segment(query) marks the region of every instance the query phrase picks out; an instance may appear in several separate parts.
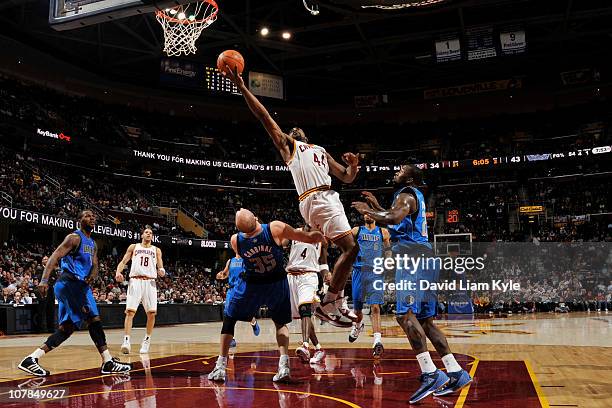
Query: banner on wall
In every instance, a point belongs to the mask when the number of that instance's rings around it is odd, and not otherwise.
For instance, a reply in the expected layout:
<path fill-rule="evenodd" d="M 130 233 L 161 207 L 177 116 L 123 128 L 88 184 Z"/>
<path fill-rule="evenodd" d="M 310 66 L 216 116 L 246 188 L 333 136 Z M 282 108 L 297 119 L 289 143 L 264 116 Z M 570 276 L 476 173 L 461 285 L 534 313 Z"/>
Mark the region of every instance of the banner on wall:
<path fill-rule="evenodd" d="M 510 31 L 500 32 L 500 43 L 502 54 L 507 55 L 511 55 L 523 53 L 526 51 L 527 47 L 526 39 L 524 30 L 514 30 Z"/>
<path fill-rule="evenodd" d="M 58 140 L 63 142 L 70 143 L 72 138 L 71 136 L 64 134 L 64 132 L 59 132 L 51 131 L 44 129 L 37 128 L 36 134 L 42 137 L 46 137 Z"/>
<path fill-rule="evenodd" d="M 461 46 L 459 38 L 447 38 L 435 42 L 436 61 L 439 62 L 456 61 L 461 59 Z"/>
<path fill-rule="evenodd" d="M 79 223 L 73 219 L 26 210 L 0 206 L 0 221 L 19 223 L 26 223 L 60 229 L 73 231 L 79 228 Z M 189 238 L 173 236 L 154 235 L 153 243 L 160 244 L 188 246 L 201 248 L 224 249 L 230 248 L 229 242 Z M 128 239 L 134 241 L 141 240 L 140 232 L 117 225 L 108 226 L 99 224 L 94 227 L 93 231 L 94 239 L 96 235 L 112 238 Z"/>
<path fill-rule="evenodd" d="M 497 51 L 493 39 L 493 29 L 490 25 L 485 27 L 477 27 L 466 29 L 467 55 L 467 60 L 476 60 L 494 57 L 497 57 Z"/>
<path fill-rule="evenodd" d="M 283 77 L 269 74 L 251 71 L 249 73 L 249 90 L 255 95 L 280 99 L 284 99 L 284 90 Z"/>
<path fill-rule="evenodd" d="M 433 99 L 478 94 L 497 91 L 522 88 L 522 79 L 505 79 L 503 80 L 497 80 L 460 85 L 443 88 L 428 89 L 424 91 L 424 99 Z"/>
<path fill-rule="evenodd" d="M 289 171 L 287 166 L 280 165 L 264 164 L 244 163 L 224 161 L 205 159 L 199 159 L 187 157 L 179 155 L 174 155 L 151 152 L 147 152 L 133 149 L 133 157 L 143 159 L 148 159 L 173 163 L 207 167 L 213 167 L 229 169 L 255 171 Z"/>
<path fill-rule="evenodd" d="M 190 61 L 172 58 L 162 58 L 160 65 L 160 82 L 164 84 L 178 87 L 193 88 L 204 88 L 204 69 L 203 65 Z"/>

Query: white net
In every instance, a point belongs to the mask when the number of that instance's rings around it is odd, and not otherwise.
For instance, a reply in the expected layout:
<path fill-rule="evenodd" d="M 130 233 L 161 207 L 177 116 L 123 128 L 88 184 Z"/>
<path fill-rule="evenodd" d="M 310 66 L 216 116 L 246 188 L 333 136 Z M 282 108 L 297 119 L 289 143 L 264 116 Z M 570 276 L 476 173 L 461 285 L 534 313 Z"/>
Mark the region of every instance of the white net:
<path fill-rule="evenodd" d="M 195 44 L 204 29 L 211 25 L 217 19 L 218 7 L 214 0 L 206 0 L 157 11 L 156 16 L 164 31 L 164 52 L 169 56 L 176 56 L 194 54 L 198 51 Z"/>

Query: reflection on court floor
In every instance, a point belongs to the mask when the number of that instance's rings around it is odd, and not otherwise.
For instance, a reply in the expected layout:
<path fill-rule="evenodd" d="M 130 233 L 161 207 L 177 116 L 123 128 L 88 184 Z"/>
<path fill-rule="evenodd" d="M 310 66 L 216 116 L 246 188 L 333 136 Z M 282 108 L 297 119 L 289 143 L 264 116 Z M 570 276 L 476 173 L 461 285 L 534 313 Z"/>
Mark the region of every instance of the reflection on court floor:
<path fill-rule="evenodd" d="M 3 383 L 3 388 L 36 389 L 68 387 L 69 396 L 45 402 L 44 407 L 90 407 L 106 407 L 147 408 L 172 406 L 189 407 L 235 407 L 296 408 L 359 407 L 386 408 L 408 406 L 407 399 L 418 386 L 419 367 L 412 351 L 401 349 L 387 349 L 383 359 L 373 360 L 370 349 L 355 348 L 351 349 L 328 349 L 328 355 L 323 364 L 317 365 L 301 364 L 297 359 L 291 358 L 293 383 L 287 384 L 273 384 L 272 379 L 278 365 L 278 355 L 276 351 L 240 353 L 233 355 L 228 366 L 228 377 L 225 384 L 216 384 L 209 381 L 206 376 L 215 363 L 215 356 L 179 355 L 137 362 L 131 376 L 100 376 L 96 369 L 76 371 L 51 376 L 45 379 L 23 379 Z M 528 364 L 523 361 L 480 361 L 472 356 L 456 354 L 458 362 L 475 376 L 474 383 L 460 394 L 449 397 L 425 399 L 419 406 L 426 407 L 540 407 L 539 386 Z M 6 407 L 24 407 L 23 403 L 2 403 Z M 441 363 L 436 355 L 435 363 Z"/>

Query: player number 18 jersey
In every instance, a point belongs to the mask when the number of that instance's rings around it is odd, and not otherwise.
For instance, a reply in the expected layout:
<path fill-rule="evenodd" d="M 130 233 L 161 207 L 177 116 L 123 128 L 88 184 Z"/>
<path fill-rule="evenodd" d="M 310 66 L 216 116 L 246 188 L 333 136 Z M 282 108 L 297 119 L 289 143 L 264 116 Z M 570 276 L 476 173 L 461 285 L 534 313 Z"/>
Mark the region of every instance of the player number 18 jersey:
<path fill-rule="evenodd" d="M 151 278 L 157 278 L 156 257 L 156 246 L 145 247 L 140 244 L 136 244 L 132 255 L 130 272 L 129 277 L 140 276 L 145 276 Z"/>

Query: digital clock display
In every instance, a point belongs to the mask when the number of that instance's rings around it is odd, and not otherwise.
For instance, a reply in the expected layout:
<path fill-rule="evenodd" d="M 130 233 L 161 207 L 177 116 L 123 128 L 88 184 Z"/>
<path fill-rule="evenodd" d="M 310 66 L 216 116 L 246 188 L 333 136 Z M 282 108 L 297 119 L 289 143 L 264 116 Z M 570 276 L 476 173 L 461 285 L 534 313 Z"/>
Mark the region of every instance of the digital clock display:
<path fill-rule="evenodd" d="M 476 159 L 472 161 L 472 164 L 475 166 L 485 166 L 490 164 L 490 159 L 486 158 L 482 159 Z"/>
<path fill-rule="evenodd" d="M 446 222 L 449 223 L 458 223 L 459 221 L 459 210 L 455 209 L 451 210 L 448 210 L 446 216 Z"/>

